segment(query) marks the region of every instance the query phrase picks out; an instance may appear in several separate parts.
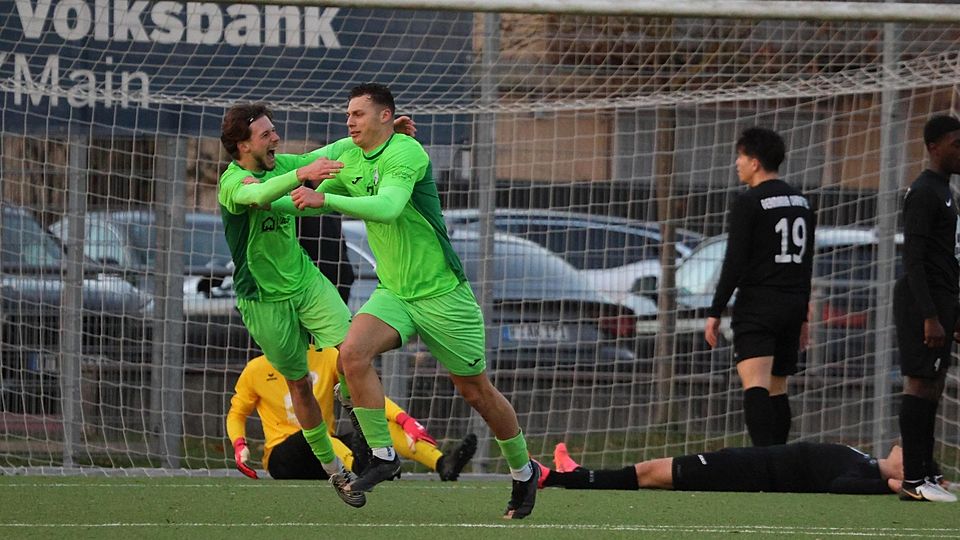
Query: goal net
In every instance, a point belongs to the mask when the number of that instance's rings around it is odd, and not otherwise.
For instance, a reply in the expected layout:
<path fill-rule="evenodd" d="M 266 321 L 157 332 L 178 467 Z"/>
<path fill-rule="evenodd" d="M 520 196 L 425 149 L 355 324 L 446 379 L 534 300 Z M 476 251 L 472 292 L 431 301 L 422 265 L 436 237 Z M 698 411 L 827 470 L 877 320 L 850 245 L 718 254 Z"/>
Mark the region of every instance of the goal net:
<path fill-rule="evenodd" d="M 886 22 L 869 21 L 867 5 L 841 16 L 833 2 L 786 2 L 820 12 L 800 20 L 779 19 L 752 11 L 676 16 L 635 11 L 631 14 L 498 13 L 374 8 L 346 1 L 338 6 L 114 0 L 0 0 L 0 171 L 3 289 L 0 376 L 0 471 L 214 471 L 234 465 L 224 423 L 235 381 L 246 362 L 259 354 L 234 307 L 230 260 L 219 219 L 216 182 L 230 159 L 217 140 L 225 109 L 236 102 L 268 102 L 287 152 L 303 152 L 346 136 L 344 109 L 349 88 L 364 81 L 388 84 L 429 154 L 452 238 L 486 314 L 489 375 L 517 410 L 533 456 L 548 460 L 555 442 L 565 441 L 577 459 L 598 467 L 747 443 L 729 330 L 714 351 L 703 340 L 704 309 L 716 282 L 729 204 L 740 190 L 733 166 L 735 139 L 746 127 L 767 126 L 783 134 L 789 150 L 781 174 L 815 201 L 820 234 L 811 311 L 812 342 L 789 389 L 794 418 L 791 440 L 846 442 L 883 455 L 900 435 L 896 420 L 901 387 L 890 310 L 892 284 L 899 271 L 898 211 L 905 188 L 925 166 L 921 127 L 932 114 L 957 113 L 960 90 L 960 30 L 952 23 L 911 22 L 925 5 L 885 4 L 901 10 Z M 473 472 L 504 472 L 506 467 L 481 419 L 469 409 L 423 344 L 416 339 L 376 360 L 388 395 L 422 422 L 446 449 L 471 431 L 482 438 Z M 936 453 L 949 476 L 960 468 L 960 379 L 952 370 L 939 412 Z M 377 284 L 362 226 L 344 221 L 344 256 L 355 277 L 348 302 L 356 310 Z M 264 447 L 258 420 L 250 418 L 248 437 L 257 457 Z M 336 244 L 327 226 L 303 241 L 316 250 L 320 236 Z"/>

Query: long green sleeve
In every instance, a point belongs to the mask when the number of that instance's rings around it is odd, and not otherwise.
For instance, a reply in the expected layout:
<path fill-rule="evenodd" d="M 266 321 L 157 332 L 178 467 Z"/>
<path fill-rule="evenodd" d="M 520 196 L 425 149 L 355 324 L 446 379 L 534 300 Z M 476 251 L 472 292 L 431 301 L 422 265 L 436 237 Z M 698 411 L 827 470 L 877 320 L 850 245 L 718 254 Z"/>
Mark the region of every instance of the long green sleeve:
<path fill-rule="evenodd" d="M 410 197 L 410 192 L 402 188 L 391 186 L 382 186 L 378 194 L 364 197 L 354 197 L 331 194 L 325 196 L 325 208 L 329 208 L 346 215 L 380 223 L 392 223 L 397 219 Z"/>

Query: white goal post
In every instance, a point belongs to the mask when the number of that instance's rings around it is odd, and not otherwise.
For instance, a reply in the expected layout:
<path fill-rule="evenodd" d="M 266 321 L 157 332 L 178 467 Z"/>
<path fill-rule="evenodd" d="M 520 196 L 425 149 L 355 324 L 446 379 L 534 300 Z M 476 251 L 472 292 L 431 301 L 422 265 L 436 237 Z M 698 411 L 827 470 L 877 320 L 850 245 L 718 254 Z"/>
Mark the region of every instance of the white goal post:
<path fill-rule="evenodd" d="M 896 405 L 900 389 L 890 305 L 898 257 L 899 199 L 926 162 L 920 134 L 928 117 L 960 110 L 960 12 L 949 2 L 686 1 L 372 0 L 217 2 L 104 0 L 0 0 L 0 174 L 3 289 L 0 339 L 0 472 L 85 472 L 221 474 L 233 466 L 223 422 L 238 373 L 257 352 L 232 306 L 228 260 L 218 256 L 216 181 L 229 159 L 217 140 L 224 109 L 237 102 L 268 102 L 288 153 L 311 149 L 347 135 L 342 118 L 348 90 L 371 80 L 391 86 L 401 114 L 411 114 L 428 153 L 451 230 L 487 319 L 490 375 L 516 408 L 534 456 L 548 460 L 554 443 L 566 441 L 578 460 L 604 467 L 746 442 L 730 342 L 711 352 L 702 341 L 702 294 L 710 286 L 729 201 L 737 192 L 733 144 L 741 130 L 758 124 L 782 132 L 789 148 L 783 174 L 815 200 L 821 230 L 860 236 L 818 254 L 812 315 L 813 343 L 790 390 L 795 418 L 791 440 L 846 442 L 880 454 L 897 439 Z M 378 362 L 387 393 L 423 423 L 446 448 L 471 430 L 482 437 L 472 472 L 505 472 L 490 435 L 416 340 Z M 937 454 L 949 476 L 960 473 L 960 380 L 954 368 L 938 415 Z M 350 308 L 358 307 L 376 281 L 361 244 L 346 238 L 355 274 Z M 251 419 L 251 447 L 259 457 L 263 434 Z"/>

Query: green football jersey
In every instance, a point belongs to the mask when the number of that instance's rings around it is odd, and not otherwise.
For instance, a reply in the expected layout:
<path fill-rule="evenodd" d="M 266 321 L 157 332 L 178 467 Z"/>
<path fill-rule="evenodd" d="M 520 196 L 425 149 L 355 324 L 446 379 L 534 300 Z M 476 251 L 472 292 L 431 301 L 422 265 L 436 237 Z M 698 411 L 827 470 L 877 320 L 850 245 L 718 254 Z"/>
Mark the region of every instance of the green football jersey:
<path fill-rule="evenodd" d="M 290 298 L 301 289 L 306 280 L 318 279 L 320 272 L 299 244 L 296 233 L 295 216 L 281 212 L 266 210 L 236 202 L 237 194 L 244 187 L 243 179 L 251 175 L 262 182 L 286 174 L 295 174 L 295 170 L 310 163 L 320 157 L 334 159 L 347 148 L 356 147 L 348 138 L 303 155 L 277 154 L 274 170 L 257 173 L 249 171 L 232 161 L 219 179 L 218 197 L 227 240 L 234 263 L 234 290 L 239 298 L 262 301 L 278 301 Z M 292 187 L 298 185 L 293 176 Z"/>
<path fill-rule="evenodd" d="M 410 300 L 433 297 L 454 290 L 465 278 L 461 261 L 452 248 L 441 212 L 440 201 L 428 155 L 414 138 L 401 134 L 395 134 L 368 156 L 356 146 L 340 154 L 338 158 L 345 165 L 336 178 L 339 183 L 336 193 L 344 193 L 354 198 L 376 195 L 384 186 L 401 188 L 410 196 L 396 220 L 389 224 L 365 219 L 369 244 L 377 262 L 376 271 L 381 285 L 403 299 Z M 335 195 L 330 195 L 326 205 L 349 216 L 351 200 L 346 199 L 337 205 Z"/>

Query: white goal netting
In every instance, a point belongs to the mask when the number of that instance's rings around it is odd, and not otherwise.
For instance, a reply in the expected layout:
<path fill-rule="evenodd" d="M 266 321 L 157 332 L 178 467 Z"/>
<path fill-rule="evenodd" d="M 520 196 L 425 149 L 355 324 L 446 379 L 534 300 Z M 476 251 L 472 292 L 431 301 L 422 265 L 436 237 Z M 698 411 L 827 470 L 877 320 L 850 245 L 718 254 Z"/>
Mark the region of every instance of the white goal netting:
<path fill-rule="evenodd" d="M 711 352 L 702 339 L 703 310 L 717 278 L 727 206 L 738 190 L 733 143 L 743 129 L 760 124 L 783 133 L 789 150 L 782 174 L 815 200 L 824 244 L 817 250 L 812 344 L 790 389 L 795 418 L 791 439 L 847 442 L 881 454 L 896 440 L 900 380 L 889 312 L 892 280 L 898 273 L 898 211 L 904 188 L 925 166 L 921 126 L 934 113 L 957 113 L 960 87 L 960 31 L 955 24 L 677 17 L 521 14 L 137 0 L 0 0 L 0 172 L 3 290 L 0 371 L 0 470 L 227 469 L 234 463 L 224 424 L 233 386 L 245 362 L 258 354 L 233 307 L 229 260 L 218 215 L 216 181 L 229 159 L 217 140 L 224 109 L 237 102 L 264 101 L 271 106 L 287 152 L 301 152 L 346 136 L 343 111 L 350 86 L 373 81 L 391 86 L 400 112 L 416 119 L 419 138 L 431 157 L 452 236 L 487 316 L 490 375 L 516 408 L 535 457 L 546 457 L 559 440 L 592 466 L 615 466 L 651 457 L 747 443 L 729 338 Z M 472 431 L 482 436 L 473 471 L 505 471 L 489 435 L 418 341 L 379 362 L 386 391 L 447 446 Z M 949 475 L 960 468 L 960 379 L 951 371 L 937 426 L 937 454 Z M 355 275 L 349 303 L 356 310 L 375 283 L 360 229 L 346 224 L 347 256 Z M 256 421 L 250 420 L 252 447 L 261 442 Z"/>

